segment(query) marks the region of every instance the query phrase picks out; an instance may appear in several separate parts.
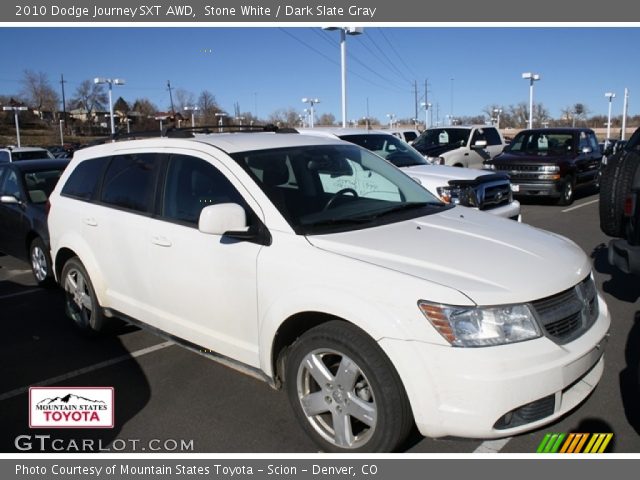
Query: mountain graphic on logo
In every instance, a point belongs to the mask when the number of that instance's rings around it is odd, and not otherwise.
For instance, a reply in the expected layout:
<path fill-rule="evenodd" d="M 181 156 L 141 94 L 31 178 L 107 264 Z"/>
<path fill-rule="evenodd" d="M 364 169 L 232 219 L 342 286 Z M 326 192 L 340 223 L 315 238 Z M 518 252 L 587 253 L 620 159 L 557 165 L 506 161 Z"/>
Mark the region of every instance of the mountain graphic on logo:
<path fill-rule="evenodd" d="M 99 400 L 94 400 L 84 397 L 75 395 L 70 393 L 62 397 L 47 398 L 40 401 L 37 405 L 46 404 L 44 405 L 58 404 L 73 405 L 90 403 L 99 404 L 106 404 L 106 402 Z"/>

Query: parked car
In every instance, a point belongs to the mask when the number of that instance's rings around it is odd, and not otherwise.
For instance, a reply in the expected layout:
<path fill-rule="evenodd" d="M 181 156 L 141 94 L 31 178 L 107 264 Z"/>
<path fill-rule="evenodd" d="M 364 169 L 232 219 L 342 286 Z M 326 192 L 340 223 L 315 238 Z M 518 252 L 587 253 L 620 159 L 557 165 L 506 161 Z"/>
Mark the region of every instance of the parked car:
<path fill-rule="evenodd" d="M 49 239 L 47 225 L 46 203 L 50 194 L 67 164 L 68 160 L 49 159 L 0 164 L 0 252 L 28 261 L 31 265 L 34 277 L 39 285 L 52 284 L 53 276 L 49 251 Z"/>
<path fill-rule="evenodd" d="M 396 450 L 415 424 L 423 436 L 503 437 L 542 427 L 577 407 L 597 385 L 604 367 L 603 349 L 610 323 L 610 314 L 593 281 L 590 258 L 570 240 L 515 222 L 510 222 L 467 208 L 443 203 L 395 167 L 364 148 L 337 139 L 278 133 L 195 134 L 189 139 L 182 130 L 166 138 L 114 142 L 78 151 L 50 197 L 49 228 L 56 277 L 65 290 L 67 314 L 81 330 L 100 331 L 116 316 L 192 346 L 286 391 L 296 418 L 323 450 L 345 452 Z M 227 415 L 214 409 L 209 415 Z"/>
<path fill-rule="evenodd" d="M 431 163 L 459 167 L 465 167 L 482 168 L 484 161 L 492 159 L 503 151 L 506 144 L 498 129 L 492 126 L 474 125 L 470 126 L 460 126 L 438 127 L 426 129 L 412 145 L 417 150 Z"/>
<path fill-rule="evenodd" d="M 567 205 L 572 204 L 576 189 L 588 187 L 598 188 L 601 176 L 602 156 L 595 134 L 590 128 L 544 128 L 538 129 L 524 130 L 518 133 L 511 144 L 505 148 L 504 152 L 492 160 L 485 162 L 485 167 L 494 171 L 508 173 L 512 183 L 519 186 L 518 196 L 539 196 L 556 198 L 559 205 Z"/>
<path fill-rule="evenodd" d="M 0 164 L 10 162 L 25 160 L 44 159 L 50 159 L 55 157 L 46 149 L 38 147 L 6 147 L 0 149 Z"/>
<path fill-rule="evenodd" d="M 613 237 L 620 237 L 610 240 L 608 247 L 608 258 L 610 263 L 626 273 L 640 274 L 640 209 L 638 205 L 640 190 L 640 129 L 637 129 L 623 149 L 619 150 L 610 157 L 607 165 L 603 172 L 600 194 L 599 210 L 601 230 L 606 234 Z"/>
<path fill-rule="evenodd" d="M 385 131 L 403 140 L 407 143 L 411 145 L 420 135 L 419 131 L 415 129 L 403 128 L 392 128 Z"/>
<path fill-rule="evenodd" d="M 521 221 L 520 202 L 513 198 L 512 186 L 507 174 L 487 174 L 486 170 L 456 168 L 447 166 L 431 164 L 414 149 L 386 131 L 346 128 L 320 128 L 316 129 L 299 129 L 301 133 L 312 135 L 335 137 L 356 144 L 373 152 L 395 165 L 444 202 L 475 208 L 506 218 Z"/>

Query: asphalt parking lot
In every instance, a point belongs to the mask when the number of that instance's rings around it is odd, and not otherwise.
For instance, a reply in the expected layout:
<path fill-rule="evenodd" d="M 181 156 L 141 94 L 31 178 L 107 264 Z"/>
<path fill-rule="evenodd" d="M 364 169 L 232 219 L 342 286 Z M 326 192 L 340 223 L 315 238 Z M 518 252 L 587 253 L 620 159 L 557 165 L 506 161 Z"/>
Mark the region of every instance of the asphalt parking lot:
<path fill-rule="evenodd" d="M 16 452 L 15 438 L 20 435 L 50 435 L 59 439 L 99 439 L 102 451 L 148 451 L 149 440 L 158 440 L 153 444 L 162 451 L 182 451 L 172 447 L 182 441 L 191 447 L 185 451 L 213 453 L 316 452 L 317 448 L 306 436 L 293 417 L 285 394 L 247 376 L 238 373 L 197 354 L 133 327 L 126 327 L 114 335 L 88 338 L 77 332 L 65 316 L 61 291 L 36 288 L 26 264 L 3 255 L 0 259 L 0 317 L 3 329 L 0 344 L 0 452 Z M 553 424 L 534 432 L 508 439 L 486 442 L 464 439 L 424 439 L 416 436 L 406 446 L 406 451 L 417 453 L 457 453 L 488 452 L 533 453 L 546 432 L 614 433 L 614 438 L 607 451 L 619 453 L 640 453 L 640 313 L 637 308 L 640 291 L 640 279 L 622 273 L 607 265 L 605 245 L 609 239 L 599 230 L 597 194 L 578 197 L 572 207 L 561 207 L 539 202 L 528 202 L 523 205 L 524 222 L 570 237 L 592 257 L 597 286 L 604 294 L 612 315 L 611 337 L 607 346 L 605 373 L 595 392 L 575 411 Z M 116 428 L 107 430 L 29 430 L 28 417 L 28 385 L 114 386 L 115 390 Z M 521 280 L 527 281 L 525 271 Z"/>

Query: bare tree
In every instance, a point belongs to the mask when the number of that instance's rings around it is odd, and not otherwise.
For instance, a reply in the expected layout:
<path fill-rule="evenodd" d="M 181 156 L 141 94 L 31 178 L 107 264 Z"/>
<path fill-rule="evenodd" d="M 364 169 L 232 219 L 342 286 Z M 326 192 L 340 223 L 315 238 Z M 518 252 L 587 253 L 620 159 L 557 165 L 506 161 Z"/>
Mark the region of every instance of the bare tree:
<path fill-rule="evenodd" d="M 575 125 L 576 120 L 579 120 L 584 121 L 589 111 L 586 105 L 582 103 L 577 103 L 573 105 L 573 121 L 572 126 L 576 126 Z"/>
<path fill-rule="evenodd" d="M 279 109 L 269 115 L 268 121 L 278 126 L 283 127 L 294 127 L 300 124 L 300 114 L 295 108 L 290 107 L 287 109 Z"/>
<path fill-rule="evenodd" d="M 195 97 L 193 93 L 186 90 L 182 88 L 176 88 L 174 94 L 174 100 L 175 107 L 177 112 L 184 114 L 185 107 L 189 108 L 195 106 Z"/>
<path fill-rule="evenodd" d="M 214 95 L 208 90 L 204 90 L 199 95 L 197 104 L 203 118 L 204 123 L 209 125 L 215 123 L 215 113 L 221 113 L 222 111 L 217 103 Z"/>
<path fill-rule="evenodd" d="M 75 91 L 70 103 L 76 108 L 80 108 L 86 110 L 87 118 L 92 123 L 94 113 L 98 110 L 102 110 L 106 108 L 108 101 L 108 96 L 103 85 L 101 84 L 97 84 L 90 80 L 83 80 Z"/>
<path fill-rule="evenodd" d="M 330 113 L 321 114 L 316 123 L 319 125 L 326 126 L 333 126 L 336 124 L 336 120 L 334 115 Z"/>
<path fill-rule="evenodd" d="M 51 86 L 45 72 L 35 72 L 31 70 L 25 70 L 21 81 L 22 85 L 21 95 L 24 97 L 28 104 L 37 111 L 40 118 L 42 119 L 44 110 L 55 112 L 57 109 L 59 98 L 58 94 Z"/>

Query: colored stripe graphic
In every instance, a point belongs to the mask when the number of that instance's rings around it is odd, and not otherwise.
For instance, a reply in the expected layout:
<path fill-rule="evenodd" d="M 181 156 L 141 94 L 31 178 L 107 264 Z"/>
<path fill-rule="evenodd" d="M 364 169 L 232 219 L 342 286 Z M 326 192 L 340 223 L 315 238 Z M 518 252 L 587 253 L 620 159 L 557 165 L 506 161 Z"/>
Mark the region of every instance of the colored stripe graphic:
<path fill-rule="evenodd" d="M 613 433 L 571 433 L 567 434 L 563 433 L 547 433 L 539 445 L 536 451 L 538 453 L 603 453 L 613 437 Z M 583 449 L 586 442 L 586 447 Z"/>

